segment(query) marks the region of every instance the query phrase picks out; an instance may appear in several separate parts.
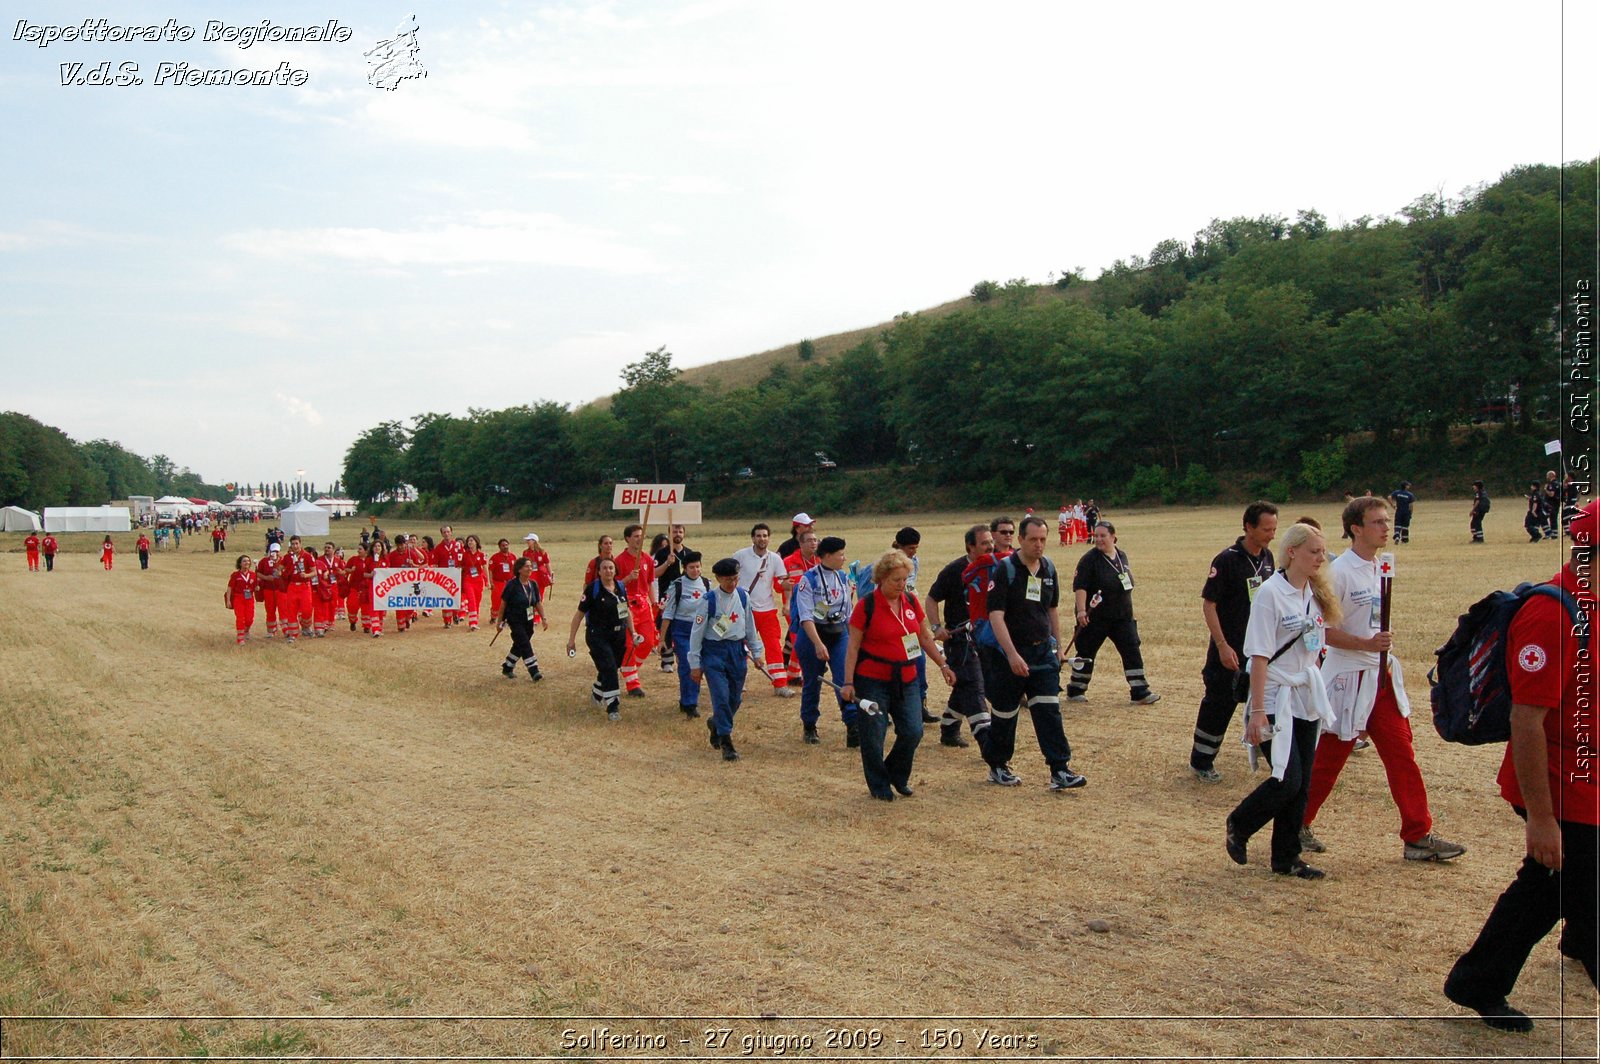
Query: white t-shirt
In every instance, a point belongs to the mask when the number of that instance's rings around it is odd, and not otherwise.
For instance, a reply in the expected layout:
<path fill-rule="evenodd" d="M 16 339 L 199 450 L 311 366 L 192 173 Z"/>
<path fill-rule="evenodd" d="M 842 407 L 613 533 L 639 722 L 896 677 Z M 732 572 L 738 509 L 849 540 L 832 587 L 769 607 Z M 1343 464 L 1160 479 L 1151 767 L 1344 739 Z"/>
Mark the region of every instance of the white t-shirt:
<path fill-rule="evenodd" d="M 1381 585 L 1377 559 L 1365 561 L 1352 549 L 1346 551 L 1331 563 L 1331 580 L 1343 614 L 1336 628 L 1354 637 L 1365 640 L 1381 630 Z M 1329 676 L 1357 670 L 1376 669 L 1379 654 L 1375 651 L 1350 650 L 1330 647 L 1324 670 Z"/>
<path fill-rule="evenodd" d="M 732 556 L 740 565 L 738 585 L 746 590 L 752 610 L 763 612 L 776 610 L 777 606 L 773 592 L 774 580 L 785 573 L 785 564 L 776 552 L 770 549 L 759 556 L 752 545 L 738 551 Z"/>
<path fill-rule="evenodd" d="M 1276 702 L 1279 685 L 1272 679 L 1271 671 L 1289 675 L 1298 674 L 1317 664 L 1319 653 L 1324 644 L 1325 621 L 1308 584 L 1303 590 L 1296 590 L 1282 572 L 1272 574 L 1259 589 L 1252 604 L 1243 647 L 1246 660 L 1258 656 L 1271 659 L 1292 636 L 1295 642 L 1271 663 L 1265 691 L 1265 701 L 1269 714 Z M 1292 716 L 1302 719 L 1319 719 L 1319 715 L 1309 703 L 1303 691 L 1294 691 Z"/>

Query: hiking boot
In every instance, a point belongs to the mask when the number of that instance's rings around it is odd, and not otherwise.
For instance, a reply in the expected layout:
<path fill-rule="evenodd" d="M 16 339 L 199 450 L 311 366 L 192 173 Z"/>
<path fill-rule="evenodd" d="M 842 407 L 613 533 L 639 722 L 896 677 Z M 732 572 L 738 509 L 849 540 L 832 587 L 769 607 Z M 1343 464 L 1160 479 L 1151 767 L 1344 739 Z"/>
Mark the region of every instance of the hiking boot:
<path fill-rule="evenodd" d="M 680 703 L 680 709 L 687 719 L 694 719 L 699 717 L 699 712 L 696 705 L 686 704 Z"/>
<path fill-rule="evenodd" d="M 846 744 L 847 748 L 860 748 L 860 738 L 859 727 L 857 723 L 851 722 L 846 725 Z"/>
<path fill-rule="evenodd" d="M 503 675 L 506 679 L 510 679 L 514 677 L 514 668 L 510 665 L 503 665 L 501 669 Z"/>
<path fill-rule="evenodd" d="M 542 672 L 536 668 L 529 671 L 529 676 L 531 681 L 536 683 L 541 681 L 543 678 Z"/>
<path fill-rule="evenodd" d="M 1297 861 L 1287 867 L 1273 867 L 1274 874 L 1288 876 L 1308 880 L 1317 880 L 1325 877 L 1325 873 L 1321 870 L 1309 865 L 1302 861 Z"/>
<path fill-rule="evenodd" d="M 640 687 L 632 688 L 627 691 L 627 696 L 633 698 L 643 698 L 647 696 L 641 686 Z"/>
<path fill-rule="evenodd" d="M 1466 847 L 1445 839 L 1434 833 L 1430 833 L 1415 842 L 1404 843 L 1404 859 L 1411 861 L 1447 861 L 1463 855 Z"/>
<path fill-rule="evenodd" d="M 1148 691 L 1142 696 L 1136 697 L 1130 696 L 1131 701 L 1136 704 L 1147 705 L 1153 704 L 1159 701 L 1162 696 L 1152 691 Z"/>
<path fill-rule="evenodd" d="M 721 737 L 721 741 L 722 757 L 724 761 L 735 761 L 741 757 L 736 750 L 731 739 L 731 735 Z"/>
<path fill-rule="evenodd" d="M 952 727 L 941 727 L 940 741 L 941 745 L 950 747 L 963 748 L 969 747 L 970 743 L 962 736 L 959 725 Z"/>
<path fill-rule="evenodd" d="M 1087 783 L 1086 777 L 1071 771 L 1069 767 L 1052 770 L 1049 787 L 1053 791 L 1062 791 L 1084 787 Z"/>
<path fill-rule="evenodd" d="M 941 718 L 930 713 L 925 709 L 922 712 L 922 720 L 924 724 L 938 723 Z"/>
<path fill-rule="evenodd" d="M 1220 783 L 1223 779 L 1223 775 L 1213 767 L 1202 768 L 1191 766 L 1191 771 L 1197 780 L 1204 783 L 1211 784 Z"/>
<path fill-rule="evenodd" d="M 1312 832 L 1309 826 L 1302 826 L 1299 833 L 1299 839 L 1303 852 L 1320 853 L 1326 852 L 1326 847 Z"/>
<path fill-rule="evenodd" d="M 803 731 L 803 743 L 810 745 L 815 745 L 820 743 L 820 739 L 815 725 L 805 725 Z"/>
<path fill-rule="evenodd" d="M 1007 765 L 991 766 L 988 776 L 988 781 L 993 784 L 1006 787 L 1013 787 L 1020 786 L 1022 781 Z"/>
<path fill-rule="evenodd" d="M 905 784 L 893 783 L 892 786 L 895 792 L 904 797 L 910 797 L 914 795 L 914 790 L 909 782 Z"/>
<path fill-rule="evenodd" d="M 709 735 L 709 744 L 712 749 L 719 749 L 721 744 L 720 740 L 715 731 L 714 721 L 708 718 L 707 724 Z"/>

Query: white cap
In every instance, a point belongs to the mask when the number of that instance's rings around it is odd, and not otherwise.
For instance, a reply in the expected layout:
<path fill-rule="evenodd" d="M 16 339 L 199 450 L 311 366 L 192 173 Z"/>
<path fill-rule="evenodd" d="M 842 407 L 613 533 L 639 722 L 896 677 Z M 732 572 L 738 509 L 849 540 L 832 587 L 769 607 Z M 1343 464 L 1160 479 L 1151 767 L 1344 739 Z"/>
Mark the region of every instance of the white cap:
<path fill-rule="evenodd" d="M 281 550 L 280 544 L 274 542 L 268 548 L 269 552 L 277 552 Z"/>
<path fill-rule="evenodd" d="M 524 537 L 525 542 L 538 542 L 539 538 L 537 534 L 531 532 Z"/>
<path fill-rule="evenodd" d="M 791 522 L 794 524 L 810 525 L 815 524 L 815 521 L 808 513 L 802 512 L 795 515 Z"/>

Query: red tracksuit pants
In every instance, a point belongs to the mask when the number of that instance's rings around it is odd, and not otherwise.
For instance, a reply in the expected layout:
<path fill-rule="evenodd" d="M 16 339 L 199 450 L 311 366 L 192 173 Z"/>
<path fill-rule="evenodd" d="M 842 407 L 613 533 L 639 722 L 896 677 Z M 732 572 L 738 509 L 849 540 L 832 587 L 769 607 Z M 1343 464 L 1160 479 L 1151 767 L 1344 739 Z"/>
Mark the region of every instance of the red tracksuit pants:
<path fill-rule="evenodd" d="M 255 602 L 253 598 L 247 599 L 240 595 L 234 595 L 233 600 L 233 612 L 235 617 L 236 635 L 236 645 L 243 645 L 253 625 L 255 614 Z"/>
<path fill-rule="evenodd" d="M 1401 819 L 1400 835 L 1404 841 L 1415 842 L 1431 832 L 1432 823 L 1424 782 L 1415 758 L 1412 733 L 1408 718 L 1401 716 L 1390 684 L 1386 682 L 1381 687 L 1367 726 L 1367 734 L 1378 753 L 1386 774 L 1390 793 L 1399 810 Z M 1355 740 L 1344 741 L 1326 731 L 1320 738 L 1313 763 L 1309 795 L 1303 823 L 1309 827 L 1333 788 L 1354 746 Z"/>

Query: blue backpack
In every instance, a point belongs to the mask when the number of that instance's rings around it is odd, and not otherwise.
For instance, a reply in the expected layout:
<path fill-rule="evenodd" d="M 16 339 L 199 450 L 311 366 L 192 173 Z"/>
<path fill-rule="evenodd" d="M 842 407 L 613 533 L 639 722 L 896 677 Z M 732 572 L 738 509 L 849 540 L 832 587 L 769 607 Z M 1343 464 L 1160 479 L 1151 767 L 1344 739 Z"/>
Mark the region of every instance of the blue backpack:
<path fill-rule="evenodd" d="M 1509 629 L 1520 607 L 1535 595 L 1554 598 L 1565 607 L 1582 652 L 1589 644 L 1589 621 L 1571 594 L 1555 585 L 1522 583 L 1511 592 L 1496 590 L 1475 604 L 1459 619 L 1456 631 L 1436 653 L 1438 664 L 1428 672 L 1434 723 L 1439 735 L 1447 742 L 1474 745 L 1504 742 L 1510 738 L 1511 697 L 1506 667 L 1506 652 Z"/>

